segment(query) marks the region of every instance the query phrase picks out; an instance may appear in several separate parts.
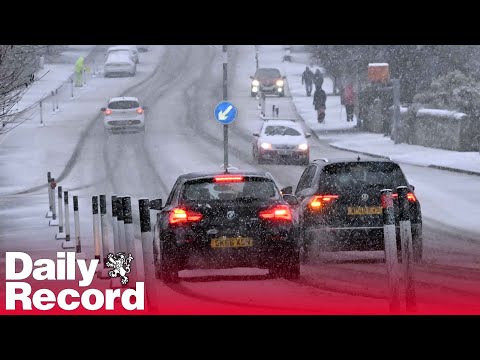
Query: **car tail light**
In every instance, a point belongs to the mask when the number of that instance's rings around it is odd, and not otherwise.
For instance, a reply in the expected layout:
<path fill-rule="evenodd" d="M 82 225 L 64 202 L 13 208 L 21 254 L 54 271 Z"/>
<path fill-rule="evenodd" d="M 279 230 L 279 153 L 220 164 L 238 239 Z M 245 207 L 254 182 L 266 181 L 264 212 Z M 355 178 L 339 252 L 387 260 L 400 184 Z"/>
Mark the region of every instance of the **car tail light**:
<path fill-rule="evenodd" d="M 136 112 L 139 114 L 143 114 L 144 110 L 141 108 L 137 108 Z"/>
<path fill-rule="evenodd" d="M 173 209 L 172 209 L 169 215 L 169 224 L 175 224 L 192 222 L 196 222 L 200 221 L 203 217 L 204 216 L 200 213 L 192 211 L 179 208 L 175 208 Z"/>
<path fill-rule="evenodd" d="M 321 209 L 324 205 L 331 202 L 339 197 L 338 195 L 317 195 L 312 198 L 309 203 L 309 207 L 313 210 L 317 210 Z"/>
<path fill-rule="evenodd" d="M 214 178 L 214 182 L 243 182 L 244 179 L 243 176 L 225 175 L 220 175 L 215 177 Z"/>
<path fill-rule="evenodd" d="M 418 200 L 417 199 L 413 192 L 408 192 L 407 195 L 407 199 L 410 203 L 414 203 Z M 392 195 L 394 199 L 397 199 L 398 197 L 398 193 L 393 193 Z"/>
<path fill-rule="evenodd" d="M 292 220 L 292 216 L 291 211 L 289 207 L 285 205 L 278 205 L 271 208 L 264 210 L 259 213 L 259 217 L 266 220 L 281 220 L 290 221 Z"/>
<path fill-rule="evenodd" d="M 105 115 L 111 115 L 112 111 L 113 110 L 107 109 L 105 111 Z"/>

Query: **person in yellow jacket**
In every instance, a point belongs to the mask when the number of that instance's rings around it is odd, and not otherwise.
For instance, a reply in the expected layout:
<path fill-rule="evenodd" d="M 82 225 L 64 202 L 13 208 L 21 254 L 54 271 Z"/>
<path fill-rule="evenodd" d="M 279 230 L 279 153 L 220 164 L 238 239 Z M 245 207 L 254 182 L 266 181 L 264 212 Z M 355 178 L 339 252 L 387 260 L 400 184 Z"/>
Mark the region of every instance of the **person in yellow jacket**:
<path fill-rule="evenodd" d="M 85 70 L 86 73 L 89 69 L 84 65 L 84 59 L 81 55 L 77 60 L 75 64 L 75 86 L 78 87 L 82 87 L 84 83 L 83 74 Z"/>

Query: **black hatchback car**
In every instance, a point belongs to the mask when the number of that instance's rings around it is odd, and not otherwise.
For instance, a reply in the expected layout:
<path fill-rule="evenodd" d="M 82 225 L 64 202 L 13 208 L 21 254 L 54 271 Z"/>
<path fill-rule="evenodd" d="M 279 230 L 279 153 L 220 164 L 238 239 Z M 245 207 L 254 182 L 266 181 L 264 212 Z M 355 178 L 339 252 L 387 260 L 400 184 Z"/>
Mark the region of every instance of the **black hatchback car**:
<path fill-rule="evenodd" d="M 227 173 L 190 173 L 179 176 L 164 206 L 159 208 L 154 234 L 153 248 L 156 276 L 166 282 L 175 282 L 179 281 L 178 272 L 184 269 L 207 268 L 256 267 L 268 269 L 273 276 L 298 279 L 300 271 L 299 245 L 296 241 L 294 220 L 289 201 L 296 205 L 296 198 L 291 195 L 282 195 L 273 179 L 268 173 L 235 171 Z"/>
<path fill-rule="evenodd" d="M 409 184 L 403 172 L 397 163 L 387 160 L 362 160 L 358 157 L 357 160 L 347 159 L 332 160 L 320 159 L 314 160 L 304 171 L 294 192 L 300 204 L 294 211 L 298 212 L 302 241 L 302 259 L 308 259 L 308 255 L 314 245 L 317 250 L 324 251 L 384 250 L 383 223 L 381 200 L 381 190 L 387 188 L 393 191 L 397 233 L 397 246 L 400 250 L 400 243 L 398 209 L 398 203 L 395 199 L 397 186 L 407 186 L 410 190 L 407 197 L 410 205 L 410 216 L 413 245 L 413 259 L 418 262 L 422 259 L 422 216 L 420 204 L 414 192 L 414 187 Z M 291 193 L 292 187 L 282 189 L 282 193 Z"/>

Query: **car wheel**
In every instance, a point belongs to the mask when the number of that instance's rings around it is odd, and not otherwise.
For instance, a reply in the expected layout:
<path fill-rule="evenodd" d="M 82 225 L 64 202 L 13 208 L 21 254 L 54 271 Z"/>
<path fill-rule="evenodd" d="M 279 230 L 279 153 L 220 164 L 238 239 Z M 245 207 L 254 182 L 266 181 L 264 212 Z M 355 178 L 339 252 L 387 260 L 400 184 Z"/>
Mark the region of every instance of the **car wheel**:
<path fill-rule="evenodd" d="M 251 92 L 251 97 L 256 97 L 256 93 L 255 92 Z"/>
<path fill-rule="evenodd" d="M 284 97 L 285 93 L 284 95 L 284 92 L 280 92 L 282 93 L 279 93 L 279 97 Z"/>
<path fill-rule="evenodd" d="M 301 232 L 300 253 L 300 262 L 304 264 L 309 263 L 310 259 L 311 244 L 312 242 L 311 235 L 307 235 L 304 230 Z"/>
<path fill-rule="evenodd" d="M 178 266 L 175 259 L 174 255 L 174 251 L 171 245 L 167 245 L 161 241 L 160 246 L 160 251 L 156 258 L 157 260 L 155 264 L 155 271 L 157 278 L 161 279 L 165 283 L 175 283 L 179 282 L 178 271 Z"/>
<path fill-rule="evenodd" d="M 310 162 L 308 157 L 304 159 L 300 162 L 300 165 L 306 166 L 309 165 Z"/>

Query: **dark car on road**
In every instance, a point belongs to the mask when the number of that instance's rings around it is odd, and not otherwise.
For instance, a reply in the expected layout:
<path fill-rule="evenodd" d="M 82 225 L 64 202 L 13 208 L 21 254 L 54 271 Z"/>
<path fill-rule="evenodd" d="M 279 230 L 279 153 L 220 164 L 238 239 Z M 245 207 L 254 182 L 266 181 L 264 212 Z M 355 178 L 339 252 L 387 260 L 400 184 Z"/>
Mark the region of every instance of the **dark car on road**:
<path fill-rule="evenodd" d="M 397 235 L 397 246 L 400 250 L 399 220 L 398 201 L 397 186 L 407 186 L 409 190 L 407 197 L 409 204 L 414 261 L 419 262 L 422 258 L 422 215 L 419 201 L 414 192 L 414 187 L 408 183 L 406 177 L 398 164 L 389 160 L 361 160 L 359 156 L 357 160 L 351 159 L 339 159 L 335 160 L 321 159 L 314 160 L 304 171 L 295 189 L 295 194 L 299 202 L 295 210 L 298 214 L 302 240 L 302 259 L 307 260 L 313 248 L 323 251 L 368 251 L 384 249 L 383 224 L 381 201 L 381 189 L 392 189 L 393 193 Z M 292 187 L 283 188 L 281 193 L 292 193 Z"/>
<path fill-rule="evenodd" d="M 258 68 L 254 76 L 251 76 L 251 96 L 254 97 L 260 92 L 262 92 L 266 94 L 277 95 L 281 97 L 285 95 L 284 81 L 285 77 L 281 75 L 279 69 L 275 68 Z"/>
<path fill-rule="evenodd" d="M 296 204 L 296 198 L 292 195 L 282 195 L 272 177 L 268 173 L 235 171 L 226 173 L 190 173 L 179 176 L 170 193 L 163 207 L 159 206 L 155 228 L 153 248 L 155 263 L 156 276 L 166 282 L 175 282 L 179 280 L 178 272 L 184 269 L 209 268 L 255 267 L 268 269 L 273 276 L 288 278 L 298 278 L 300 270 L 299 245 L 297 241 L 295 222 L 291 210 L 291 204 Z"/>

